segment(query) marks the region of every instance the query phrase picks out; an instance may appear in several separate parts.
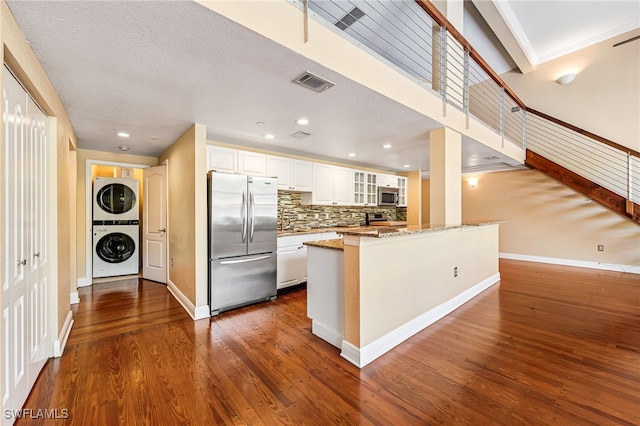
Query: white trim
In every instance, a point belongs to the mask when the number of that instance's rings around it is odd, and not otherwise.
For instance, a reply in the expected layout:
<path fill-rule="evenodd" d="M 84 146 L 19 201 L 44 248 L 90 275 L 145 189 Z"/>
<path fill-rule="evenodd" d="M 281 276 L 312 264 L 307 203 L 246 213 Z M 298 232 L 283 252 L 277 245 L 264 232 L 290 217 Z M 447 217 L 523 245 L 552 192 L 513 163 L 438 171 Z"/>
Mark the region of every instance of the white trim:
<path fill-rule="evenodd" d="M 91 278 L 83 277 L 77 279 L 77 288 L 84 287 L 92 285 L 92 280 Z M 93 248 L 93 243 L 92 246 Z"/>
<path fill-rule="evenodd" d="M 70 295 L 70 304 L 79 304 L 80 301 L 78 292 L 71 292 Z"/>
<path fill-rule="evenodd" d="M 360 353 L 361 355 L 360 349 L 351 343 L 343 339 L 342 345 L 341 356 L 356 366 L 361 368 L 361 360 Z"/>
<path fill-rule="evenodd" d="M 317 336 L 334 346 L 340 348 L 344 340 L 344 336 L 338 332 L 322 324 L 315 320 L 312 320 L 312 333 Z"/>
<path fill-rule="evenodd" d="M 72 312 L 68 310 L 68 313 L 64 323 L 57 340 L 54 340 L 53 345 L 53 356 L 58 357 L 62 356 L 65 347 L 74 322 Z"/>
<path fill-rule="evenodd" d="M 170 279 L 168 280 L 167 289 L 181 305 L 190 316 L 193 320 L 197 320 L 206 318 L 210 317 L 210 309 L 208 305 L 205 305 L 196 307 L 176 286 Z"/>
<path fill-rule="evenodd" d="M 499 252 L 499 257 L 505 259 L 519 260 L 523 261 L 543 263 L 586 268 L 612 271 L 636 274 L 640 274 L 640 266 L 616 264 L 605 263 L 599 262 L 578 260 L 538 256 Z"/>
<path fill-rule="evenodd" d="M 604 41 L 609 40 L 615 37 L 637 29 L 640 24 L 640 21 L 636 20 L 636 21 L 621 27 L 616 28 L 607 32 L 598 34 L 586 40 L 580 42 L 546 54 L 537 58 L 537 65 L 553 60 L 577 51 L 591 46 Z"/>
<path fill-rule="evenodd" d="M 393 348 L 452 312 L 500 280 L 500 274 L 498 272 L 480 282 L 454 297 L 413 319 L 362 348 L 358 348 L 352 344 L 346 341 L 342 341 L 342 351 L 341 356 L 353 364 L 360 368 L 365 366 Z"/>

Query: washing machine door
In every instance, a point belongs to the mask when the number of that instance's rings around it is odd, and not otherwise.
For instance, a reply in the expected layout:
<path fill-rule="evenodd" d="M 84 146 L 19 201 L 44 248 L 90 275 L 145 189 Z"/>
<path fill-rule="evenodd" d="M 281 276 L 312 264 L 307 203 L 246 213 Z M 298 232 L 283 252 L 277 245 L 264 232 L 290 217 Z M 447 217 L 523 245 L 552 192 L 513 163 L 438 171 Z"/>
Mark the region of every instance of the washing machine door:
<path fill-rule="evenodd" d="M 96 245 L 96 255 L 102 260 L 108 263 L 122 263 L 129 259 L 135 253 L 135 242 L 129 235 L 118 232 L 114 232 L 106 235 L 101 238 Z"/>
<path fill-rule="evenodd" d="M 121 183 L 110 183 L 103 187 L 97 192 L 96 197 L 97 206 L 104 211 L 113 214 L 122 214 L 128 212 L 136 206 L 136 195 L 130 187 Z"/>

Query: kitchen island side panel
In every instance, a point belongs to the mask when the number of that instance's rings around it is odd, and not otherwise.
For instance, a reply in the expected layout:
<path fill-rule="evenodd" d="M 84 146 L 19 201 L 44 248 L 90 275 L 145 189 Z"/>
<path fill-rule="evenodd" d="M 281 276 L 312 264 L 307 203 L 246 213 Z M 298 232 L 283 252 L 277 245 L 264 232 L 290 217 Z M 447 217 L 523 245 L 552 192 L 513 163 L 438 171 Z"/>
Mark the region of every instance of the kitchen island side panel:
<path fill-rule="evenodd" d="M 384 238 L 373 238 L 361 237 L 358 249 L 359 301 L 359 327 L 345 327 L 359 330 L 359 342 L 350 342 L 362 348 L 444 303 L 453 299 L 478 284 L 498 274 L 498 224 L 493 225 L 465 227 L 421 234 Z M 346 270 L 355 268 L 345 265 Z"/>

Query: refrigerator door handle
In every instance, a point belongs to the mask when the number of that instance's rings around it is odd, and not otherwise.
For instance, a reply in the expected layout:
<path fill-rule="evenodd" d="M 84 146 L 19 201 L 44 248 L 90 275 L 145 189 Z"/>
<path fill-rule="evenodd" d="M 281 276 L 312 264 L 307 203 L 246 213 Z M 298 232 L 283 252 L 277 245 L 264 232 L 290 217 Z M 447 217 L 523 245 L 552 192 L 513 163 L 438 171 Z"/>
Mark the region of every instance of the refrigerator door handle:
<path fill-rule="evenodd" d="M 248 259 L 229 260 L 225 261 L 221 261 L 220 264 L 223 265 L 235 264 L 252 262 L 257 261 L 268 259 L 272 256 L 268 255 L 265 255 L 259 257 Z"/>
<path fill-rule="evenodd" d="M 242 196 L 241 216 L 242 220 L 242 242 L 244 243 L 246 242 L 247 234 L 247 219 L 246 215 L 247 207 L 246 192 L 243 191 Z"/>
<path fill-rule="evenodd" d="M 249 241 L 252 242 L 253 240 L 255 224 L 255 202 L 254 195 L 253 191 L 250 191 L 249 199 L 250 211 L 250 220 L 251 222 L 249 234 Z"/>

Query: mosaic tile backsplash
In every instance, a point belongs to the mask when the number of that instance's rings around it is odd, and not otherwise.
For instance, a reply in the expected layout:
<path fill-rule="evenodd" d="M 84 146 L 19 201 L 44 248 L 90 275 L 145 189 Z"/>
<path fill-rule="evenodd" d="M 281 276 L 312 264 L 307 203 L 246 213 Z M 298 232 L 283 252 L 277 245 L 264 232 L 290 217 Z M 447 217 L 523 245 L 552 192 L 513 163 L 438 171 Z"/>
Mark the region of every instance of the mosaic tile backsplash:
<path fill-rule="evenodd" d="M 383 213 L 389 220 L 398 221 L 406 220 L 406 208 L 401 207 L 377 206 L 313 206 L 301 204 L 301 192 L 292 192 L 278 191 L 278 230 L 285 231 L 304 228 L 365 225 L 365 213 Z"/>

